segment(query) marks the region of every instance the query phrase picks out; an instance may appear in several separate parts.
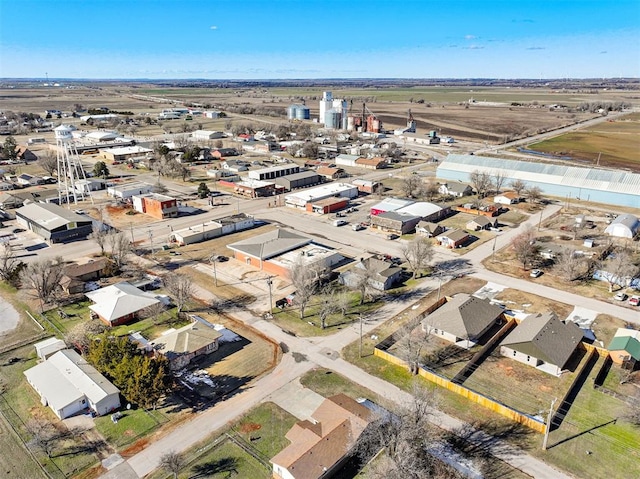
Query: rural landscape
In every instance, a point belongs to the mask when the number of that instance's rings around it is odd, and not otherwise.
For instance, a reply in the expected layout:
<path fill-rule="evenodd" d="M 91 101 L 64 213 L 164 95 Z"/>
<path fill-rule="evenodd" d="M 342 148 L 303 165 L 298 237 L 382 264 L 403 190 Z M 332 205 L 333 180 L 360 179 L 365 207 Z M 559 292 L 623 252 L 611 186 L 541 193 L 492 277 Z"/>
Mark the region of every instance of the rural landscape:
<path fill-rule="evenodd" d="M 621 477 L 639 466 L 640 254 L 638 245 L 640 115 L 637 111 L 638 82 L 421 83 L 372 81 L 328 84 L 260 82 L 72 82 L 46 86 L 30 81 L 4 81 L 0 87 L 3 137 L 2 248 L 1 419 L 2 467 L 8 477 L 296 477 L 296 467 L 310 473 L 330 460 L 335 477 L 425 477 Z M 64 361 L 75 361 L 80 374 L 99 374 L 115 393 L 54 392 L 47 380 Z M 540 175 L 596 177 L 613 171 L 621 187 L 601 190 L 598 182 L 552 184 Z M 334 129 L 330 124 L 327 105 L 345 108 Z M 339 422 L 358 440 L 331 439 Z M 314 443 L 324 436 L 342 446 L 329 453 Z M 318 423 L 327 431 L 304 436 Z"/>

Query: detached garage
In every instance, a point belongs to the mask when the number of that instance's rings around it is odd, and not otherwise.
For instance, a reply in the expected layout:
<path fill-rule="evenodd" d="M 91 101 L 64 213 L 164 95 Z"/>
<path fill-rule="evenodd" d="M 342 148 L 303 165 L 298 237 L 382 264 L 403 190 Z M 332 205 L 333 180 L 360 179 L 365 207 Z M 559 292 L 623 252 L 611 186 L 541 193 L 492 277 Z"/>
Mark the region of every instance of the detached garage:
<path fill-rule="evenodd" d="M 605 233 L 611 236 L 626 238 L 633 238 L 640 227 L 640 221 L 634 215 L 628 214 L 623 214 L 615 218 L 605 230 Z"/>

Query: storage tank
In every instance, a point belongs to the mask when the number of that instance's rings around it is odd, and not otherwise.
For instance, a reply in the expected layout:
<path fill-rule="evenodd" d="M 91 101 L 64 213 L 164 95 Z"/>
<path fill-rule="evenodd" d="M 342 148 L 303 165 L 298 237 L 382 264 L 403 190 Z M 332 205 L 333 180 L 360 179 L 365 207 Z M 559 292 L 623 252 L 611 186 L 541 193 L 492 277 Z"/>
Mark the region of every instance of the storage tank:
<path fill-rule="evenodd" d="M 331 129 L 339 129 L 341 125 L 341 112 L 335 109 L 331 109 L 326 111 L 324 121 L 326 128 Z"/>
<path fill-rule="evenodd" d="M 368 132 L 379 133 L 381 128 L 381 122 L 375 116 L 371 115 L 367 117 L 367 130 Z"/>
<path fill-rule="evenodd" d="M 309 120 L 310 118 L 310 109 L 307 107 L 303 105 L 298 105 L 298 106 L 295 113 L 295 118 L 299 120 Z"/>
<path fill-rule="evenodd" d="M 288 119 L 291 120 L 295 119 L 297 116 L 297 112 L 299 108 L 299 105 L 295 104 L 293 104 L 289 106 L 287 110 L 288 114 Z"/>

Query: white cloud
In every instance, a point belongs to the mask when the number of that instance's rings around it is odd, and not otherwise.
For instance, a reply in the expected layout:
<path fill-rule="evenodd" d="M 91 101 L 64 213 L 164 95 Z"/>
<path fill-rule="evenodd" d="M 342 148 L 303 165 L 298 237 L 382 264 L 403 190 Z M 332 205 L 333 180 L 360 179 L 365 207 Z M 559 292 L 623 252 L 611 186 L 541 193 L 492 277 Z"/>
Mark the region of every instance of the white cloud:
<path fill-rule="evenodd" d="M 209 27 L 211 28 L 209 29 L 213 30 L 217 30 L 219 28 L 215 25 L 213 25 Z"/>
<path fill-rule="evenodd" d="M 473 35 L 469 34 L 464 36 L 465 40 L 473 40 L 477 38 L 475 35 Z"/>

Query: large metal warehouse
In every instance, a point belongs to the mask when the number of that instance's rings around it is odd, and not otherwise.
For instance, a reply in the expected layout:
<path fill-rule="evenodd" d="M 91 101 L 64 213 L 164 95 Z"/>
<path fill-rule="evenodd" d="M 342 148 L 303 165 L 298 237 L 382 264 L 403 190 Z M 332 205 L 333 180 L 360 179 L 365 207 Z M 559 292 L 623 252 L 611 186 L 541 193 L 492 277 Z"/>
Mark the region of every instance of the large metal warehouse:
<path fill-rule="evenodd" d="M 437 177 L 441 179 L 469 182 L 471 173 L 476 170 L 494 175 L 498 172 L 507 178 L 507 184 L 515 180 L 521 180 L 529 187 L 538 186 L 545 195 L 598 202 L 607 204 L 640 208 L 640 174 L 621 171 L 553 164 L 501 159 L 471 155 L 450 154 L 437 168 Z"/>

